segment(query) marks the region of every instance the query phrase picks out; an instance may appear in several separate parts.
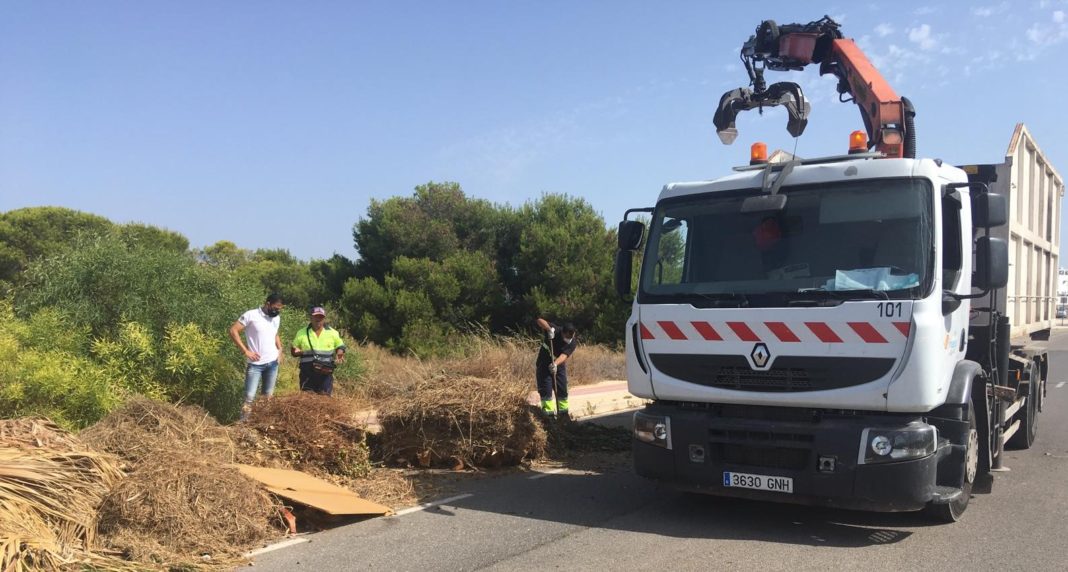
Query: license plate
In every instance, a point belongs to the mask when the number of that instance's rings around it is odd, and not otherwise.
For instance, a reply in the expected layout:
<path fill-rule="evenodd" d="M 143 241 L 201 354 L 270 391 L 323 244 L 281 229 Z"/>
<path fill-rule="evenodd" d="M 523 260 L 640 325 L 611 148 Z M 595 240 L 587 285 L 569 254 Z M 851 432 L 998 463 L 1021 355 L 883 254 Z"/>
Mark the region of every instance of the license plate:
<path fill-rule="evenodd" d="M 793 493 L 793 478 L 785 477 L 729 472 L 723 472 L 723 487 L 743 488 L 786 493 Z"/>

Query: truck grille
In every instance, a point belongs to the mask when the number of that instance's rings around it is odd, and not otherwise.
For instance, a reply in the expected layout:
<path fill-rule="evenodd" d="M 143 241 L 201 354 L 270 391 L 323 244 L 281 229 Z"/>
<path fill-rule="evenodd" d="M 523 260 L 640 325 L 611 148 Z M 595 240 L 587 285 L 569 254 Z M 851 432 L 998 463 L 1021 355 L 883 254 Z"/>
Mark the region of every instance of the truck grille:
<path fill-rule="evenodd" d="M 756 467 L 792 470 L 803 470 L 809 467 L 812 456 L 811 445 L 814 439 L 811 434 L 728 429 L 709 429 L 710 453 L 713 460 L 725 463 Z"/>
<path fill-rule="evenodd" d="M 755 371 L 747 367 L 737 367 L 725 366 L 718 369 L 714 374 L 709 385 L 718 387 L 741 390 L 780 391 L 811 391 L 813 387 L 813 382 L 809 371 L 801 368 L 776 368 L 766 371 Z"/>
<path fill-rule="evenodd" d="M 782 392 L 818 391 L 860 385 L 880 379 L 890 371 L 896 360 L 892 358 L 783 356 L 777 359 L 774 367 L 766 371 L 758 371 L 751 368 L 744 356 L 705 354 L 668 354 L 661 353 L 649 355 L 651 364 L 658 370 L 674 378 L 699 385 L 743 391 Z"/>
<path fill-rule="evenodd" d="M 798 449 L 763 447 L 749 447 L 740 445 L 724 444 L 712 444 L 711 449 L 711 456 L 713 460 L 726 463 L 755 467 L 791 470 L 804 470 L 808 468 L 811 455 L 810 450 Z"/>

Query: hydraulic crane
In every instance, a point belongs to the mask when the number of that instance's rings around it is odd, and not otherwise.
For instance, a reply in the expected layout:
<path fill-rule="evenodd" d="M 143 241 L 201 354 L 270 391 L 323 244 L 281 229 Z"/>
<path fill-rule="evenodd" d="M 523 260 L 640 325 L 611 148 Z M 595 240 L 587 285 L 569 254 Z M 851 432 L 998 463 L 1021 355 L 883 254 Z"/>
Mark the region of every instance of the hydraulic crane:
<path fill-rule="evenodd" d="M 737 136 L 735 122 L 738 112 L 781 105 L 786 108 L 789 116 L 787 130 L 794 137 L 801 136 L 807 124 L 810 107 L 799 85 L 792 82 L 780 82 L 767 86 L 763 74 L 766 69 L 777 71 L 800 70 L 812 63 L 820 64 L 820 75 L 832 74 L 838 78 L 837 90 L 841 102 L 854 102 L 859 108 L 867 133 L 870 148 L 890 158 L 914 158 L 916 151 L 914 121 L 915 111 L 908 99 L 898 95 L 855 43 L 843 37 L 839 24 L 827 15 L 821 19 L 805 24 L 778 25 L 772 20 L 763 21 L 752 36 L 743 44 L 740 55 L 749 75 L 751 88 L 738 88 L 727 92 L 721 98 L 714 119 L 717 133 L 724 144 L 731 144 Z"/>

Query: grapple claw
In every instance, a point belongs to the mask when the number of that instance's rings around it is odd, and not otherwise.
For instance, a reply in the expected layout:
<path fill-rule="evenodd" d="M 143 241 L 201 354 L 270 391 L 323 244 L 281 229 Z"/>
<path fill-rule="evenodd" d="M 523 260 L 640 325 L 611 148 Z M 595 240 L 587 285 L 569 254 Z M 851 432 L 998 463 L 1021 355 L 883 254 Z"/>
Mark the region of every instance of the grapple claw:
<path fill-rule="evenodd" d="M 794 137 L 799 137 L 806 129 L 810 106 L 798 84 L 791 82 L 780 82 L 771 85 L 765 90 L 755 93 L 747 88 L 738 88 L 727 92 L 722 96 L 713 120 L 722 143 L 729 145 L 738 137 L 735 122 L 739 112 L 764 107 L 784 106 L 788 113 L 787 131 Z"/>
<path fill-rule="evenodd" d="M 746 88 L 737 88 L 723 94 L 718 105 L 713 121 L 722 143 L 726 145 L 732 144 L 737 136 L 737 130 L 734 125 L 739 110 L 745 110 L 750 109 L 749 103 L 752 98 L 752 92 Z"/>

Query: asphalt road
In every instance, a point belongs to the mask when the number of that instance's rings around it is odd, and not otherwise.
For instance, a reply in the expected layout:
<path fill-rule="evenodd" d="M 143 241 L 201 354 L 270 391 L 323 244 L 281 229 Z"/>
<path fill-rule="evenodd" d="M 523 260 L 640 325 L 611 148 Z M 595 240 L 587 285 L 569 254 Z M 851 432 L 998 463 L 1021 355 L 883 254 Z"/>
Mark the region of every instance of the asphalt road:
<path fill-rule="evenodd" d="M 253 570 L 498 570 L 707 570 L 711 569 L 750 570 L 1068 570 L 1068 382 L 1068 334 L 1056 334 L 1051 342 L 1052 356 L 1048 394 L 1035 445 L 1030 450 L 1007 452 L 1009 472 L 996 474 L 990 493 L 975 495 L 961 523 L 936 525 L 915 514 L 877 514 L 694 496 L 661 488 L 632 474 L 626 454 L 551 473 L 515 474 L 465 483 L 457 494 L 469 495 L 435 507 L 367 521 L 312 535 L 304 542 L 258 555 Z"/>

